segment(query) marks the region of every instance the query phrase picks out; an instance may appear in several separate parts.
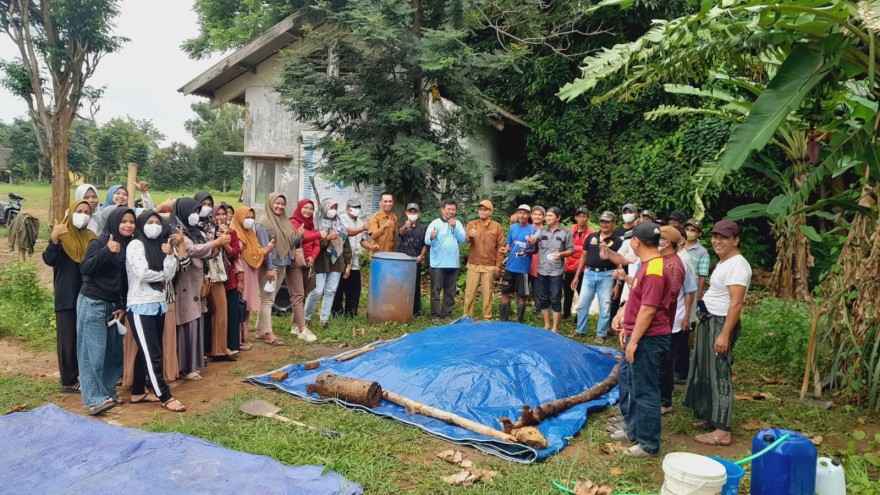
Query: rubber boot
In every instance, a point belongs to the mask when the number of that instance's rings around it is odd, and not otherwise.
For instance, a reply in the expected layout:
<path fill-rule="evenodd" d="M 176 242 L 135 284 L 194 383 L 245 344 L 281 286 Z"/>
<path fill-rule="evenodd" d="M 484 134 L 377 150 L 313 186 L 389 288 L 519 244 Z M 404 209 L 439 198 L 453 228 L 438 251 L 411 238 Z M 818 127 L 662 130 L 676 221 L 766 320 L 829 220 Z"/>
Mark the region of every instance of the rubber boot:
<path fill-rule="evenodd" d="M 524 321 L 524 317 L 527 305 L 518 305 L 517 314 L 517 322 L 521 323 Z"/>
<path fill-rule="evenodd" d="M 499 308 L 499 320 L 503 322 L 509 321 L 511 307 L 509 303 L 506 304 L 502 303 Z"/>

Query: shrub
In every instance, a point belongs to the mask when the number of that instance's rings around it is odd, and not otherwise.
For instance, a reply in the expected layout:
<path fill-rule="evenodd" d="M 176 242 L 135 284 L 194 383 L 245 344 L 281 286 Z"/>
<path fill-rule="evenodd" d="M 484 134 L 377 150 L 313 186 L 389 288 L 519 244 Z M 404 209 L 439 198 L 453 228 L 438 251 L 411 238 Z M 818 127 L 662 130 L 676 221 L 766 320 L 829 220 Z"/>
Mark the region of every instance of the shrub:
<path fill-rule="evenodd" d="M 30 346 L 43 349 L 52 349 L 55 344 L 55 328 L 54 299 L 52 293 L 41 286 L 38 279 L 36 267 L 32 264 L 16 262 L 4 267 L 0 268 L 0 335 L 27 340 Z"/>
<path fill-rule="evenodd" d="M 805 304 L 773 298 L 765 298 L 760 300 L 742 316 L 742 332 L 736 347 L 736 354 L 747 360 L 768 366 L 768 370 L 780 371 L 789 379 L 797 382 L 802 375 L 807 349 L 811 319 L 809 308 Z"/>

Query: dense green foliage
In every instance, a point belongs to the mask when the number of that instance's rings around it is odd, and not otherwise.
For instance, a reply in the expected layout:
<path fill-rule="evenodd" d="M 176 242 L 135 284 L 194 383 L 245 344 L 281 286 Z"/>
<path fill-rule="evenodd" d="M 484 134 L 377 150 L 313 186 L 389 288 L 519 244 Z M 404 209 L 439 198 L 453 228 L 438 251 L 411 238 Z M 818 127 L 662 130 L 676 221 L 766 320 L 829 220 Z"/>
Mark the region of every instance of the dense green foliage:
<path fill-rule="evenodd" d="M 29 263 L 13 263 L 0 269 L 0 336 L 17 338 L 27 340 L 28 345 L 42 349 L 54 349 L 55 335 L 54 295 L 40 285 L 35 266 Z"/>

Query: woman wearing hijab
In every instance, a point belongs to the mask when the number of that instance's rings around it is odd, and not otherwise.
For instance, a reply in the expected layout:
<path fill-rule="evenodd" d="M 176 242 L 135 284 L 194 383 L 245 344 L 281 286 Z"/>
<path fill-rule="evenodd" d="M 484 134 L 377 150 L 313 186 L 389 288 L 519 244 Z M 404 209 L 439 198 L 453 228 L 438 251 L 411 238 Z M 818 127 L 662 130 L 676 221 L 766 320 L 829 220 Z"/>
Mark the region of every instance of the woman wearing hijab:
<path fill-rule="evenodd" d="M 344 272 L 346 277 L 350 274 L 351 266 L 351 249 L 347 239 L 347 231 L 338 216 L 338 202 L 331 199 L 326 199 L 322 202 L 318 230 L 321 237 L 319 243 L 320 248 L 314 263 L 314 271 L 316 275 L 316 286 L 309 294 L 305 304 L 305 320 L 310 321 L 319 299 L 323 296 L 322 308 L 320 318 L 322 328 L 327 328 L 331 308 L 339 282 Z"/>
<path fill-rule="evenodd" d="M 77 324 L 76 309 L 77 297 L 82 285 L 82 275 L 80 269 L 80 264 L 84 257 L 90 241 L 95 238 L 95 234 L 87 228 L 91 219 L 91 206 L 87 200 L 74 200 L 63 220 L 53 228 L 48 247 L 42 256 L 45 263 L 53 268 L 53 274 L 55 301 L 57 350 L 60 378 L 60 393 L 79 393 L 80 389 L 78 378 L 77 347 Z"/>
<path fill-rule="evenodd" d="M 170 230 L 166 228 L 160 216 L 150 209 L 138 215 L 135 234 L 126 251 L 126 271 L 128 280 L 127 309 L 137 348 L 130 403 L 158 403 L 164 408 L 173 412 L 182 412 L 187 409 L 173 396 L 164 380 L 162 342 L 165 315 L 168 309 L 165 289 L 173 279 L 179 267 L 178 258 L 186 258 L 186 248 L 180 234 L 174 234 L 172 239 L 168 239 Z M 147 375 L 156 395 L 147 393 L 145 387 Z"/>
<path fill-rule="evenodd" d="M 218 258 L 222 260 L 226 273 L 226 282 L 214 284 L 222 287 L 225 292 L 222 302 L 225 306 L 225 323 L 223 327 L 213 326 L 211 355 L 217 360 L 234 360 L 240 349 L 240 318 L 238 310 L 239 294 L 238 287 L 239 283 L 236 271 L 236 263 L 241 255 L 242 249 L 237 232 L 228 228 L 226 202 L 213 207 L 210 217 L 220 234 L 230 236 L 230 242 L 224 245 Z"/>
<path fill-rule="evenodd" d="M 272 326 L 271 315 L 272 306 L 281 284 L 280 276 L 286 281 L 291 303 L 293 325 L 298 329 L 305 326 L 303 315 L 304 283 L 301 270 L 295 267 L 293 258 L 300 239 L 286 216 L 287 201 L 284 195 L 272 192 L 268 195 L 263 209 L 257 216 L 255 224 L 255 232 L 260 244 L 271 249 L 265 259 L 264 270 L 260 270 L 258 282 L 260 287 L 260 308 L 258 316 L 258 327 L 255 337 L 271 345 L 284 345 L 283 341 L 274 334 Z M 267 291 L 267 283 L 272 290 Z"/>
<path fill-rule="evenodd" d="M 97 189 L 92 184 L 82 184 L 77 187 L 74 197 L 77 200 L 85 200 L 90 205 L 90 219 L 88 229 L 96 235 L 102 232 L 103 226 L 100 215 L 100 208 Z"/>
<path fill-rule="evenodd" d="M 296 210 L 289 220 L 295 229 L 297 234 L 301 239 L 301 247 L 303 251 L 306 266 L 300 269 L 300 275 L 303 279 L 304 292 L 310 285 L 309 278 L 319 251 L 321 235 L 317 230 L 314 223 L 315 209 L 315 203 L 310 199 L 303 199 L 298 202 Z M 291 328 L 291 333 L 308 342 L 316 341 L 316 337 L 308 328 L 303 314 L 303 324 Z"/>
<path fill-rule="evenodd" d="M 236 209 L 231 222 L 231 229 L 236 232 L 242 246 L 242 252 L 239 259 L 243 271 L 239 287 L 240 294 L 246 303 L 245 309 L 247 314 L 242 317 L 243 322 L 241 328 L 241 350 L 249 350 L 253 347 L 246 340 L 250 316 L 250 312 L 260 310 L 260 293 L 259 274 L 261 269 L 265 271 L 263 267 L 264 261 L 273 248 L 261 246 L 255 231 L 255 224 L 256 214 L 254 209 L 246 206 L 241 206 Z"/>
<path fill-rule="evenodd" d="M 131 240 L 136 228 L 134 210 L 127 208 L 115 208 L 109 216 L 105 230 L 99 238 L 91 240 L 80 265 L 83 281 L 77 303 L 77 357 L 82 399 L 90 415 L 99 415 L 118 404 L 118 395 L 115 387 L 122 371 L 122 339 L 117 329 L 118 325 L 107 323 L 112 321 L 125 322 L 125 299 L 127 292 L 127 281 L 125 273 L 125 258 L 127 245 Z"/>
<path fill-rule="evenodd" d="M 113 185 L 108 189 L 103 207 L 107 207 L 112 205 L 121 206 L 127 206 L 129 194 L 127 189 L 122 185 Z"/>
<path fill-rule="evenodd" d="M 212 282 L 208 293 L 206 297 L 209 314 L 210 331 L 206 331 L 204 341 L 206 354 L 212 359 L 221 360 L 230 360 L 235 353 L 230 353 L 226 346 L 226 337 L 228 322 L 228 307 L 224 285 L 227 281 L 224 250 L 219 250 L 216 254 L 209 257 L 204 262 L 209 266 L 206 270 L 206 277 Z M 207 242 L 211 242 L 220 235 L 219 226 L 214 222 L 212 213 L 216 211 L 213 198 L 207 191 L 200 191 L 194 194 L 194 200 L 200 204 L 198 212 L 199 220 L 197 225 L 202 232 Z M 215 270 L 211 269 L 213 263 Z"/>
<path fill-rule="evenodd" d="M 194 199 L 182 198 L 175 203 L 173 214 L 172 226 L 184 236 L 183 242 L 186 247 L 186 257 L 180 260 L 180 268 L 175 289 L 178 359 L 182 377 L 188 380 L 202 380 L 198 370 L 204 366 L 204 324 L 203 313 L 204 307 L 200 294 L 205 277 L 204 272 L 204 259 L 216 255 L 223 242 L 221 239 L 207 240 L 198 226 L 201 206 Z"/>

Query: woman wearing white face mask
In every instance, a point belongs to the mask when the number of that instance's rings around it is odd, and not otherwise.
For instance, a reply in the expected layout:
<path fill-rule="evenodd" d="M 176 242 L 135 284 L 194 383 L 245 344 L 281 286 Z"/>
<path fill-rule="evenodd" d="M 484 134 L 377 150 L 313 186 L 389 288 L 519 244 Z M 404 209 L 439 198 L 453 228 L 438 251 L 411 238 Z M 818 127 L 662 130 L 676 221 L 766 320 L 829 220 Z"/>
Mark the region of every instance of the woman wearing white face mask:
<path fill-rule="evenodd" d="M 200 296 L 204 281 L 204 259 L 215 255 L 224 242 L 220 239 L 208 240 L 198 226 L 200 205 L 192 198 L 181 198 L 175 203 L 172 223 L 175 233 L 182 233 L 187 256 L 180 260 L 180 271 L 176 281 L 175 294 L 178 354 L 179 366 L 182 377 L 188 380 L 202 380 L 198 370 L 204 366 L 204 304 Z"/>
<path fill-rule="evenodd" d="M 77 336 L 76 325 L 77 321 L 76 308 L 78 294 L 82 284 L 80 265 L 90 241 L 95 238 L 95 234 L 87 228 L 91 219 L 91 207 L 87 199 L 73 200 L 63 221 L 54 227 L 50 236 L 50 243 L 42 256 L 45 263 L 53 268 L 55 303 L 57 349 L 60 378 L 60 391 L 66 393 L 79 393 L 77 350 L 76 343 Z"/>
<path fill-rule="evenodd" d="M 319 299 L 323 298 L 322 308 L 320 316 L 321 326 L 326 329 L 329 319 L 332 305 L 339 282 L 343 275 L 348 277 L 351 269 L 351 248 L 347 240 L 348 236 L 346 228 L 338 217 L 338 202 L 331 199 L 325 199 L 322 203 L 322 217 L 318 221 L 317 227 L 321 235 L 320 244 L 320 249 L 314 264 L 314 270 L 316 278 L 316 286 L 309 294 L 305 303 L 305 321 L 309 321 L 314 313 Z"/>
<path fill-rule="evenodd" d="M 164 379 L 162 343 L 165 316 L 168 311 L 166 288 L 172 281 L 179 267 L 178 258 L 186 258 L 186 247 L 180 234 L 169 234 L 158 214 L 148 210 L 137 216 L 135 235 L 126 250 L 126 271 L 128 279 L 127 310 L 137 348 L 131 388 L 130 403 L 158 403 L 164 408 L 174 412 L 182 412 L 187 409 L 178 400 L 174 399 Z M 145 385 L 148 376 L 155 395 L 146 392 Z"/>
<path fill-rule="evenodd" d="M 240 335 L 240 350 L 251 350 L 253 346 L 245 341 L 249 328 L 250 313 L 260 309 L 259 278 L 259 272 L 264 263 L 265 258 L 274 246 L 265 247 L 260 244 L 254 229 L 256 214 L 254 209 L 246 206 L 241 206 L 236 209 L 231 222 L 230 228 L 237 233 L 242 248 L 240 259 L 242 271 L 242 277 L 239 284 L 240 297 L 245 301 L 245 308 L 246 314 L 242 316 Z"/>

